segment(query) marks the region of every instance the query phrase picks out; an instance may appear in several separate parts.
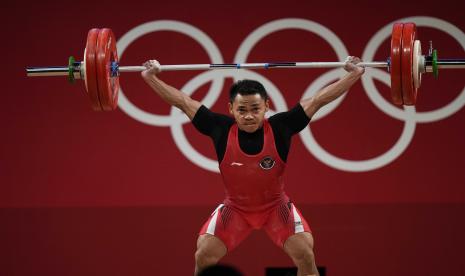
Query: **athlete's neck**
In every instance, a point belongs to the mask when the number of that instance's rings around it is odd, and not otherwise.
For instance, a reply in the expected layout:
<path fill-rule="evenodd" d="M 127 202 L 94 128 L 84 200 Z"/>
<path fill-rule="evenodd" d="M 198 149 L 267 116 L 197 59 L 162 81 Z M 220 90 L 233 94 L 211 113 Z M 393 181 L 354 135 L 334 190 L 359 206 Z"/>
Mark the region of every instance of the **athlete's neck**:
<path fill-rule="evenodd" d="M 262 126 L 255 131 L 251 133 L 249 132 L 244 131 L 239 128 L 238 129 L 240 135 L 242 136 L 251 137 L 255 137 L 255 136 L 263 134 L 263 126 Z"/>

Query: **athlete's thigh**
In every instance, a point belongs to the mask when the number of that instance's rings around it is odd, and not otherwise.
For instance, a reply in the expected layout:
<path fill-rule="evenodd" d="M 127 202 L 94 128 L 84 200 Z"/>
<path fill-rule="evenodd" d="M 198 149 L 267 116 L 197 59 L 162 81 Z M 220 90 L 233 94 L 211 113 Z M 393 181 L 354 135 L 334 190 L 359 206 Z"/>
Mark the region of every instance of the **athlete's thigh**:
<path fill-rule="evenodd" d="M 288 238 L 298 233 L 306 232 L 311 233 L 309 225 L 300 212 L 295 206 L 292 202 L 288 201 L 281 204 L 277 206 L 271 211 L 267 222 L 264 227 L 265 231 L 275 244 L 282 248 L 284 247 L 284 244 Z"/>
<path fill-rule="evenodd" d="M 228 251 L 232 251 L 238 245 L 249 235 L 252 229 L 250 226 L 241 215 L 241 214 L 228 205 L 220 204 L 205 223 L 201 229 L 198 235 L 203 235 L 208 234 L 212 235 L 216 237 L 222 241 L 226 247 Z"/>

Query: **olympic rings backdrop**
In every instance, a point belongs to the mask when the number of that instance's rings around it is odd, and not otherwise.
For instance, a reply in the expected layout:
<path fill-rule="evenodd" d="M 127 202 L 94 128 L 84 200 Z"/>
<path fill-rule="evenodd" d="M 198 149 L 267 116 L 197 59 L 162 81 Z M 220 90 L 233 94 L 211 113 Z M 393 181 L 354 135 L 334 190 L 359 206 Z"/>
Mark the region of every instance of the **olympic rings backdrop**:
<path fill-rule="evenodd" d="M 223 189 L 213 146 L 209 138 L 199 134 L 180 111 L 165 104 L 143 81 L 138 73 L 123 73 L 120 78 L 121 88 L 118 109 L 113 112 L 93 112 L 82 82 L 70 86 L 65 78 L 25 78 L 25 66 L 66 65 L 69 54 L 82 59 L 87 31 L 93 27 L 110 27 L 116 33 L 120 65 L 139 65 L 148 59 L 158 59 L 161 64 L 290 61 L 337 61 L 354 54 L 367 61 L 384 61 L 388 57 L 392 22 L 416 22 L 424 54 L 431 39 L 440 57 L 465 57 L 465 20 L 462 3 L 448 0 L 437 3 L 396 1 L 375 3 L 370 2 L 250 1 L 173 1 L 166 3 L 150 1 L 106 2 L 76 2 L 72 6 L 53 1 L 3 4 L 0 21 L 3 27 L 2 52 L 2 146 L 0 164 L 0 244 L 0 260 L 0 275 L 164 274 L 183 275 L 192 273 L 196 233 L 213 208 L 223 199 Z M 464 274 L 463 255 L 465 223 L 465 70 L 440 70 L 438 81 L 430 75 L 423 76 L 417 106 L 400 108 L 390 103 L 389 74 L 384 70 L 370 68 L 349 92 L 317 113 L 307 128 L 293 138 L 285 179 L 287 192 L 310 222 L 315 235 L 317 260 L 332 275 L 375 274 L 379 275 Z M 228 87 L 236 80 L 247 78 L 262 81 L 271 96 L 272 108 L 268 116 L 288 109 L 344 75 L 342 69 L 284 69 L 193 72 L 163 72 L 160 77 L 216 112 L 227 113 Z M 236 265 L 248 275 L 264 275 L 264 267 L 292 265 L 287 257 L 261 234 L 255 234 L 224 260 Z M 261 260 L 249 260 L 260 252 Z"/>

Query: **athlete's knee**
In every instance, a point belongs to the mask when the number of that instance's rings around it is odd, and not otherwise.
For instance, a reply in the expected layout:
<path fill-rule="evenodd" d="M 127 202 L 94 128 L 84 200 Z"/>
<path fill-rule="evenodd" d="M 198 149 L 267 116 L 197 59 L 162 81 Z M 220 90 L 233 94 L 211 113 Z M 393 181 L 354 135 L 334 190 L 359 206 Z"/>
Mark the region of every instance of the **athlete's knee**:
<path fill-rule="evenodd" d="M 315 255 L 311 246 L 299 246 L 288 251 L 289 256 L 294 262 L 297 266 L 303 266 L 312 265 L 315 261 Z"/>
<path fill-rule="evenodd" d="M 292 259 L 296 265 L 303 265 L 305 266 L 313 264 L 315 261 L 315 257 L 313 249 L 313 239 L 305 234 L 297 235 L 288 239 L 285 245 L 285 249 L 288 254 Z"/>
<path fill-rule="evenodd" d="M 213 236 L 206 235 L 199 237 L 197 252 L 196 250 L 195 255 L 195 259 L 197 265 L 202 267 L 215 264 L 226 254 L 226 248 L 222 242 L 217 238 Z"/>
<path fill-rule="evenodd" d="M 292 256 L 292 258 L 296 264 L 297 265 L 303 265 L 308 266 L 312 265 L 315 261 L 315 256 L 313 251 L 311 247 L 306 246 L 306 247 L 296 250 Z"/>
<path fill-rule="evenodd" d="M 197 264 L 203 267 L 203 266 L 207 266 L 216 264 L 221 258 L 222 256 L 206 248 L 199 248 L 195 253 L 195 260 Z"/>

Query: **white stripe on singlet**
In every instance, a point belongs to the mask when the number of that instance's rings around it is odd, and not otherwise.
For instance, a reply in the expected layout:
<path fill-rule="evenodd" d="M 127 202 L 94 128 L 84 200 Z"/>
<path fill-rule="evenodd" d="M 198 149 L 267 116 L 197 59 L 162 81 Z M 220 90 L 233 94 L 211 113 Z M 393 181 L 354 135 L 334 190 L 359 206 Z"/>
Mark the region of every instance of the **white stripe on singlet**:
<path fill-rule="evenodd" d="M 212 214 L 212 218 L 211 218 L 209 223 L 208 226 L 206 233 L 213 235 L 214 235 L 216 227 L 217 218 L 219 213 L 219 209 L 224 206 L 224 204 L 220 204 L 215 210 Z"/>
<path fill-rule="evenodd" d="M 296 233 L 304 232 L 304 229 L 303 224 L 301 218 L 296 209 L 293 203 L 292 206 L 292 207 L 294 218 L 295 233 Z"/>

